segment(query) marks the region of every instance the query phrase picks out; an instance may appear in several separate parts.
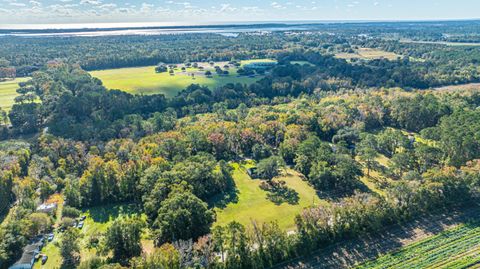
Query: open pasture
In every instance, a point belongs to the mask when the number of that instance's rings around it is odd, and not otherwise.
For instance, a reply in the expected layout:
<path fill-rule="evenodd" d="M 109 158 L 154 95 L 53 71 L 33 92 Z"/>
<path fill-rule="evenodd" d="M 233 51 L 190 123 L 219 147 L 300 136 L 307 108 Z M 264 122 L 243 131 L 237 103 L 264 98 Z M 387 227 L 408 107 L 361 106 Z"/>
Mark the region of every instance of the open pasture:
<path fill-rule="evenodd" d="M 238 76 L 236 67 L 231 66 L 227 69 L 223 68 L 228 62 L 216 62 L 213 66 L 207 63 L 198 63 L 199 67 L 203 67 L 204 71 L 197 68 L 189 67 L 184 71 L 181 70 L 182 64 L 177 65 L 172 76 L 169 72 L 155 73 L 155 66 L 124 68 L 95 71 L 90 72 L 91 75 L 100 79 L 108 89 L 119 89 L 134 94 L 163 94 L 167 97 L 173 97 L 180 91 L 192 84 L 198 84 L 213 89 L 218 86 L 224 85 L 230 83 L 236 83 L 249 84 L 254 82 L 262 77 L 258 75 L 252 77 Z M 219 66 L 224 70 L 230 71 L 228 75 L 216 75 L 214 66 Z M 242 61 L 241 65 L 257 62 L 269 62 L 274 60 L 264 59 Z M 211 71 L 213 75 L 209 77 L 205 76 L 205 71 Z"/>
<path fill-rule="evenodd" d="M 273 180 L 281 180 L 285 181 L 287 186 L 295 191 L 298 195 L 298 201 L 292 204 L 285 202 L 280 204 L 276 204 L 267 198 L 268 193 L 260 188 L 261 180 L 257 179 L 252 179 L 246 172 L 247 167 L 235 164 L 235 169 L 233 175 L 236 186 L 236 191 L 235 198 L 231 198 L 229 202 L 223 206 L 216 206 L 217 222 L 213 225 L 225 225 L 232 221 L 236 221 L 247 226 L 251 225 L 252 221 L 257 221 L 258 224 L 268 222 L 277 221 L 280 227 L 287 230 L 293 230 L 295 226 L 294 221 L 295 216 L 304 208 L 321 203 L 327 203 L 326 201 L 320 200 L 315 191 L 309 184 L 301 179 L 299 174 L 288 168 L 284 175 Z"/>
<path fill-rule="evenodd" d="M 15 78 L 17 79 L 0 82 L 0 107 L 5 110 L 8 111 L 10 110 L 14 103 L 14 98 L 19 94 L 15 91 L 19 88 L 18 83 L 23 82 L 24 82 L 30 79 L 31 78 Z"/>
<path fill-rule="evenodd" d="M 399 57 L 403 57 L 402 56 L 395 53 L 385 51 L 371 48 L 360 48 L 353 53 L 341 53 L 335 54 L 336 59 L 337 58 L 349 60 L 356 59 L 373 60 L 378 59 L 382 59 L 395 60 Z"/>

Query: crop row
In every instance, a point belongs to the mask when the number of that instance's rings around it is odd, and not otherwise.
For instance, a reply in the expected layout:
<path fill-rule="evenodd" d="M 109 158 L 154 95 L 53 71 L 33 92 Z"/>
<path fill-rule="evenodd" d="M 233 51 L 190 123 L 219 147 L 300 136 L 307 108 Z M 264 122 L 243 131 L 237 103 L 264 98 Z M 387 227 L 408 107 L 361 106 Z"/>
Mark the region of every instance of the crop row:
<path fill-rule="evenodd" d="M 480 223 L 473 224 L 465 224 L 453 229 L 428 238 L 408 246 L 397 251 L 383 256 L 377 259 L 358 266 L 359 269 L 370 268 L 377 268 L 381 269 L 388 268 L 463 268 L 480 263 Z"/>

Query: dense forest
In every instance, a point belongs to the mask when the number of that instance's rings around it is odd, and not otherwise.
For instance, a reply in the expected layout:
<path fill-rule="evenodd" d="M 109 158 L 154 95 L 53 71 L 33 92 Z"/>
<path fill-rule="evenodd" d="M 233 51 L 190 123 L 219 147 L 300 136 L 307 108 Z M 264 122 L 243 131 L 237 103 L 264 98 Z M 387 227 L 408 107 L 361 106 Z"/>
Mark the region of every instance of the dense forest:
<path fill-rule="evenodd" d="M 261 35 L 242 34 L 235 38 L 211 34 L 74 38 L 39 38 L 36 42 L 18 37 L 0 38 L 2 64 L 17 68 L 17 75 L 31 75 L 31 80 L 20 83 L 15 103 L 1 127 L 0 160 L 0 268 L 7 268 L 20 258 L 22 249 L 42 235 L 53 231 L 62 238 L 56 243 L 64 268 L 266 268 L 308 254 L 346 239 L 379 232 L 387 226 L 406 222 L 435 211 L 473 204 L 480 194 L 480 90 L 427 90 L 431 87 L 479 81 L 477 47 L 451 47 L 429 44 L 411 45 L 381 38 L 350 35 L 363 29 L 357 29 L 342 28 L 338 36 L 315 33 L 276 33 Z M 258 58 L 274 57 L 279 63 L 253 84 L 229 84 L 214 88 L 193 84 L 171 99 L 161 95 L 135 95 L 107 88 L 85 70 L 154 64 Z M 293 233 L 286 233 L 277 222 L 242 224 L 236 221 L 217 226 L 215 206 L 234 200 L 237 194 L 234 172 L 241 163 L 254 163 L 261 188 L 273 195 L 268 198 L 279 204 L 295 200 L 295 191 L 276 179 L 291 168 L 326 202 L 309 206 L 295 216 Z M 130 204 L 137 214 L 117 216 L 105 231 L 97 230 L 83 238 L 73 226 L 86 209 L 115 204 Z M 349 61 L 333 56 L 357 47 L 378 48 L 404 56 L 395 60 L 382 59 Z M 40 212 L 37 205 L 62 196 L 60 213 Z M 95 255 L 85 258 L 83 251 L 85 241 L 88 249 L 95 249 Z M 145 238 L 152 241 L 151 251 L 146 252 L 142 244 Z"/>
<path fill-rule="evenodd" d="M 160 62 L 173 64 L 187 62 L 228 61 L 232 59 L 270 58 L 282 58 L 283 53 L 320 53 L 324 55 L 332 55 L 343 52 L 353 52 L 357 47 L 377 48 L 397 53 L 399 57 L 398 61 L 377 60 L 373 61 L 355 61 L 356 69 L 343 61 L 329 62 L 328 67 L 336 78 L 346 73 L 350 76 L 364 76 L 374 72 L 368 82 L 357 86 L 385 86 L 396 85 L 404 87 L 424 88 L 472 82 L 478 82 L 478 68 L 480 57 L 479 47 L 472 41 L 473 46 L 447 46 L 440 42 L 465 42 L 470 39 L 475 39 L 477 21 L 463 22 L 403 24 L 373 23 L 312 25 L 313 32 L 294 31 L 290 32 L 278 31 L 260 34 L 247 32 L 232 36 L 205 33 L 143 36 L 70 37 L 32 37 L 36 41 L 31 43 L 31 38 L 17 37 L 8 37 L 0 38 L 0 68 L 15 68 L 17 76 L 28 76 L 46 64 L 56 61 L 79 65 L 85 70 L 94 70 L 125 67 L 155 65 Z M 417 41 L 433 42 L 431 43 L 415 43 L 403 42 L 402 39 L 412 39 L 413 35 Z"/>

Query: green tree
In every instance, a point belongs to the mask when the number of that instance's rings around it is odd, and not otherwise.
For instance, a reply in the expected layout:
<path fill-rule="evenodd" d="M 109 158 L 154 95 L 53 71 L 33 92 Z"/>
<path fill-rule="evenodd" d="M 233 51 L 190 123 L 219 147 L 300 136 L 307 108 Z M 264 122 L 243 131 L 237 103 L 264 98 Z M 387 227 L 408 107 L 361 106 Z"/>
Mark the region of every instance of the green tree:
<path fill-rule="evenodd" d="M 439 165 L 442 159 L 442 152 L 439 148 L 433 147 L 420 143 L 415 147 L 415 154 L 419 167 L 419 172 L 421 173 L 425 172 L 429 169 L 436 165 Z"/>
<path fill-rule="evenodd" d="M 362 140 L 358 145 L 357 150 L 359 156 L 361 160 L 365 162 L 367 169 L 367 176 L 370 176 L 370 171 L 375 164 L 376 164 L 376 160 L 375 160 L 378 155 L 378 153 L 376 149 L 377 147 L 377 141 L 374 135 L 368 134 Z"/>
<path fill-rule="evenodd" d="M 49 216 L 45 213 L 39 213 L 35 212 L 37 213 L 33 213 L 28 217 L 29 223 L 29 233 L 31 237 L 35 236 L 41 233 L 46 231 L 50 228 L 51 224 L 51 220 Z"/>
<path fill-rule="evenodd" d="M 335 184 L 335 178 L 331 167 L 328 163 L 321 161 L 315 163 L 312 167 L 308 176 L 309 181 L 314 185 L 316 189 L 323 190 L 328 190 L 332 188 Z"/>
<path fill-rule="evenodd" d="M 251 251 L 246 233 L 244 226 L 239 223 L 234 221 L 228 224 L 225 229 L 226 245 L 226 250 L 228 254 L 226 261 L 226 267 L 234 269 L 242 269 L 253 268 L 252 260 Z"/>
<path fill-rule="evenodd" d="M 413 169 L 413 166 L 414 162 L 413 157 L 411 153 L 407 151 L 403 152 L 401 152 L 394 154 L 390 161 L 391 161 L 391 165 L 390 166 L 393 170 L 397 177 L 402 177 L 404 173 Z"/>
<path fill-rule="evenodd" d="M 121 217 L 115 220 L 106 232 L 105 247 L 113 252 L 113 260 L 123 264 L 127 264 L 129 258 L 140 255 L 142 251 L 141 240 L 142 231 L 145 226 L 145 222 L 138 216 L 131 217 Z"/>
<path fill-rule="evenodd" d="M 266 159 L 261 160 L 257 165 L 257 174 L 263 179 L 267 179 L 265 180 L 271 181 L 272 179 L 280 174 L 280 169 L 286 166 L 282 158 L 277 156 L 273 156 Z"/>
<path fill-rule="evenodd" d="M 33 133 L 39 130 L 41 120 L 41 116 L 39 110 L 39 104 L 35 103 L 28 103 L 24 104 L 14 104 L 8 115 L 13 128 L 17 132 L 23 134 Z"/>
<path fill-rule="evenodd" d="M 64 192 L 65 200 L 67 204 L 73 207 L 80 207 L 82 204 L 82 197 L 79 188 L 78 180 L 74 179 L 69 179 L 65 188 Z"/>
<path fill-rule="evenodd" d="M 190 192 L 173 192 L 167 199 L 162 202 L 158 211 L 158 216 L 153 224 L 156 246 L 160 245 L 166 242 L 173 242 L 179 240 L 195 239 L 210 232 L 210 226 L 214 220 L 214 212 L 208 209 L 208 205 Z"/>
<path fill-rule="evenodd" d="M 388 157 L 392 157 L 400 148 L 407 148 L 410 142 L 406 136 L 399 130 L 391 128 L 387 128 L 387 129 L 379 134 L 377 139 L 378 143 L 378 150 L 384 154 Z"/>
<path fill-rule="evenodd" d="M 146 256 L 135 258 L 131 261 L 131 268 L 136 269 L 181 269 L 180 262 L 180 255 L 173 245 L 168 243 L 163 245 L 159 248 L 157 248 L 150 254 Z"/>
<path fill-rule="evenodd" d="M 63 234 L 60 243 L 60 253 L 63 259 L 62 266 L 65 268 L 75 268 L 76 264 L 79 262 L 80 256 L 79 236 L 81 236 L 77 228 L 69 227 Z"/>

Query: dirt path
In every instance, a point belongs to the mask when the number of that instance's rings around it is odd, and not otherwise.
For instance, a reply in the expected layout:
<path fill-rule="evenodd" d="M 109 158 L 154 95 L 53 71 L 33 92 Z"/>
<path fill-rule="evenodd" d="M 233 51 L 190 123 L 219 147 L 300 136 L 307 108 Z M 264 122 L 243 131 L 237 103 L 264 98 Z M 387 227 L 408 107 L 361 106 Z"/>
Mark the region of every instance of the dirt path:
<path fill-rule="evenodd" d="M 316 268 L 351 268 L 357 264 L 377 257 L 382 254 L 390 252 L 430 236 L 452 228 L 460 224 L 469 219 L 480 217 L 480 207 L 476 206 L 461 210 L 451 210 L 447 213 L 428 216 L 419 219 L 405 224 L 392 226 L 379 234 L 368 236 L 364 236 L 360 239 L 347 240 L 320 250 L 306 258 L 300 259 L 290 262 L 284 263 L 274 267 L 276 269 L 293 269 Z"/>
<path fill-rule="evenodd" d="M 448 91 L 467 90 L 479 90 L 480 88 L 480 83 L 468 83 L 464 84 L 454 85 L 450 85 L 434 88 L 434 90 L 439 91 Z"/>

